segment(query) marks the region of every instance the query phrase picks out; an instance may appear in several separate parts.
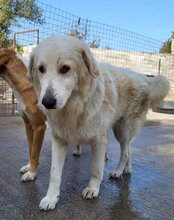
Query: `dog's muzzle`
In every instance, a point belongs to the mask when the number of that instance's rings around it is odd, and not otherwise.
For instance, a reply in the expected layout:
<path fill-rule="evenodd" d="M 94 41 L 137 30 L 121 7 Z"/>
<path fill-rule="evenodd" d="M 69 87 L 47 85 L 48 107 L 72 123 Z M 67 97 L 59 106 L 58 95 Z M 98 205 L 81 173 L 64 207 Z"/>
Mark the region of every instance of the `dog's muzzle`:
<path fill-rule="evenodd" d="M 53 95 L 49 90 L 45 95 L 42 100 L 42 103 L 46 109 L 56 109 L 56 100 Z"/>

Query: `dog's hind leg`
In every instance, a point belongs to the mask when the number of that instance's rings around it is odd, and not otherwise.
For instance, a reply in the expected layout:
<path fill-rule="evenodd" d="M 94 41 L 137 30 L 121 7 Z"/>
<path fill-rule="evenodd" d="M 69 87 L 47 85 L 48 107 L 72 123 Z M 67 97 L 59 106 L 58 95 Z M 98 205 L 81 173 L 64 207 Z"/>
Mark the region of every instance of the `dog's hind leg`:
<path fill-rule="evenodd" d="M 82 151 L 81 150 L 81 145 L 77 145 L 75 150 L 73 152 L 73 156 L 76 157 L 80 157 Z M 107 161 L 109 159 L 108 154 L 106 151 L 105 156 L 105 161 Z"/>
<path fill-rule="evenodd" d="M 80 157 L 81 153 L 81 145 L 77 145 L 75 150 L 73 152 L 73 156 L 76 157 Z"/>
<path fill-rule="evenodd" d="M 124 174 L 130 174 L 132 170 L 131 161 L 131 143 L 138 130 L 139 130 L 142 124 L 142 121 L 138 119 L 134 118 L 133 120 L 126 120 L 123 118 L 118 121 L 113 128 L 113 131 L 116 138 L 120 144 L 121 152 L 121 153 L 118 165 L 116 170 L 110 173 L 110 177 L 113 178 L 119 178 Z"/>
<path fill-rule="evenodd" d="M 130 143 L 128 150 L 128 158 L 125 169 L 124 170 L 124 174 L 126 175 L 127 174 L 131 174 L 132 173 L 132 169 L 131 158 L 131 145 Z"/>
<path fill-rule="evenodd" d="M 110 173 L 110 178 L 120 178 L 123 174 L 127 174 L 131 173 L 131 164 L 130 159 L 131 161 L 129 152 L 130 150 L 130 143 L 126 143 L 126 142 L 124 143 L 120 143 L 121 150 L 121 154 L 118 165 L 116 170 L 115 170 Z"/>

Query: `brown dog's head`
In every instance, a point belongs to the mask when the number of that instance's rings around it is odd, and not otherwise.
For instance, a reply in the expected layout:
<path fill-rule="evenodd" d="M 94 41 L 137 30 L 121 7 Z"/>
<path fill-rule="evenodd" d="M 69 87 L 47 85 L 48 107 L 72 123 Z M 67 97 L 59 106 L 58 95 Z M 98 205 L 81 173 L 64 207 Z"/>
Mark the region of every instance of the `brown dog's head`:
<path fill-rule="evenodd" d="M 21 60 L 19 56 L 13 49 L 1 49 L 0 52 L 0 76 L 4 79 L 12 86 L 11 84 L 13 84 L 16 88 L 18 84 L 19 85 L 24 78 L 27 78 L 27 68 L 24 63 L 21 57 Z"/>
<path fill-rule="evenodd" d="M 12 61 L 15 55 L 16 55 L 15 51 L 14 51 L 11 49 L 1 49 L 0 52 L 0 76 L 4 79 L 8 78 L 6 76 L 6 75 L 8 71 L 7 72 L 7 67 L 6 67 L 11 59 Z"/>

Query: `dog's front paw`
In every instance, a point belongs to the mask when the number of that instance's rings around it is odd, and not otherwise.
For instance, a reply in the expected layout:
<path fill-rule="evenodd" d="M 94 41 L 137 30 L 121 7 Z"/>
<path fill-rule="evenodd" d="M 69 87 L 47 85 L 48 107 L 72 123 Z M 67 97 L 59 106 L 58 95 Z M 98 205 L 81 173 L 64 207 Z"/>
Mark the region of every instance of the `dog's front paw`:
<path fill-rule="evenodd" d="M 55 207 L 58 201 L 58 197 L 51 197 L 47 196 L 45 197 L 41 200 L 41 201 L 39 205 L 40 210 L 50 210 L 55 209 Z"/>
<path fill-rule="evenodd" d="M 34 180 L 35 176 L 36 176 L 36 172 L 32 172 L 28 171 L 29 172 L 24 173 L 22 177 L 21 176 L 21 181 L 30 181 Z"/>
<path fill-rule="evenodd" d="M 29 171 L 30 165 L 28 164 L 26 165 L 22 167 L 21 166 L 20 173 L 25 173 Z"/>
<path fill-rule="evenodd" d="M 82 194 L 83 198 L 90 199 L 95 198 L 93 197 L 98 197 L 99 191 L 99 189 L 97 188 L 91 187 L 87 187 L 83 190 Z"/>
<path fill-rule="evenodd" d="M 109 177 L 109 178 L 114 179 L 116 179 L 121 178 L 123 173 L 119 171 L 112 171 L 114 172 L 110 172 Z"/>

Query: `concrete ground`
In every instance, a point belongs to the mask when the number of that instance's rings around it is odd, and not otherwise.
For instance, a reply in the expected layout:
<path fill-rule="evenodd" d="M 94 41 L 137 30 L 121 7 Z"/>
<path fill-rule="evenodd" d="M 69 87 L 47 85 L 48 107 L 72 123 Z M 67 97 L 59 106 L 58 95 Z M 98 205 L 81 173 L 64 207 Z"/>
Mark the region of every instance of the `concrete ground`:
<path fill-rule="evenodd" d="M 132 149 L 132 156 L 133 172 L 131 176 L 127 176 L 117 181 L 108 179 L 109 172 L 115 168 L 118 162 L 119 152 L 119 147 L 110 130 L 109 136 L 109 159 L 106 163 L 103 182 L 102 181 L 99 197 L 92 200 L 84 200 L 81 196 L 81 192 L 86 186 L 88 182 L 90 174 L 90 150 L 89 146 L 83 146 L 83 152 L 80 158 L 75 158 L 72 156 L 73 146 L 69 148 L 62 177 L 61 194 L 59 202 L 55 210 L 51 211 L 40 211 L 38 207 L 40 201 L 45 195 L 48 187 L 51 155 L 50 148 L 50 137 L 49 130 L 47 130 L 43 146 L 36 181 L 24 183 L 20 181 L 21 174 L 19 172 L 20 167 L 27 163 L 28 149 L 22 121 L 19 117 L 0 117 L 0 220 L 28 220 L 32 219 L 39 220 L 52 220 L 56 219 L 67 220 L 94 220 L 105 219 L 112 220 L 116 219 L 125 220 L 133 219 L 174 220 L 174 116 L 150 112 L 148 115 L 148 120 L 135 140 Z"/>

